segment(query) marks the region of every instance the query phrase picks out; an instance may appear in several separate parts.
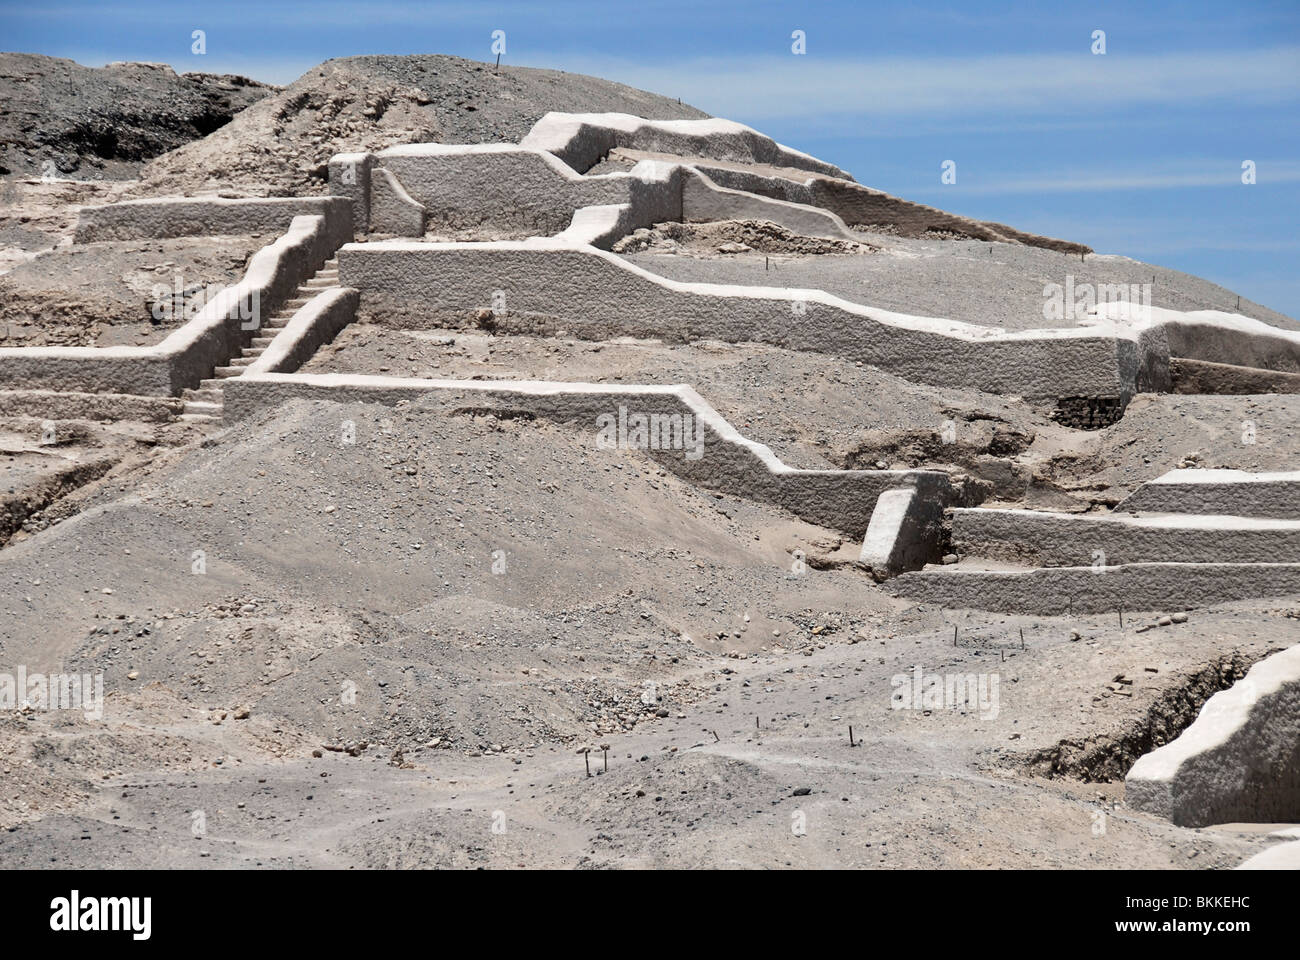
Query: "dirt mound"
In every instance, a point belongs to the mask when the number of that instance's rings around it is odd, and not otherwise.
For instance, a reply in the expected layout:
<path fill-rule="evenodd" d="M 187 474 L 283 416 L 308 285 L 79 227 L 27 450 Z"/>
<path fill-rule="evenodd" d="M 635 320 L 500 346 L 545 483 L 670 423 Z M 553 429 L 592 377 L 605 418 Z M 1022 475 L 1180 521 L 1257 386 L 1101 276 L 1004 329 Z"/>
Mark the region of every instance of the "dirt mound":
<path fill-rule="evenodd" d="M 774 222 L 763 220 L 727 220 L 703 223 L 670 222 L 655 224 L 653 228 L 641 228 L 619 241 L 613 248 L 616 253 L 634 253 L 653 248 L 697 254 L 736 254 L 756 251 L 763 254 L 844 255 L 869 253 L 877 249 L 869 244 L 800 235 Z"/>
<path fill-rule="evenodd" d="M 143 162 L 221 128 L 243 109 L 273 92 L 277 88 L 238 76 L 197 73 L 178 75 L 166 64 L 116 63 L 100 68 L 85 67 L 70 60 L 33 54 L 0 53 L 0 175 L 32 175 L 124 179 L 135 177 Z"/>
<path fill-rule="evenodd" d="M 497 73 L 492 65 L 441 55 L 351 57 L 326 61 L 211 136 L 156 160 L 145 169 L 141 195 L 229 190 L 255 195 L 297 195 L 322 192 L 327 182 L 327 161 L 334 153 L 373 150 L 408 142 L 478 143 L 518 141 L 548 111 L 590 112 L 619 111 L 655 119 L 697 118 L 707 115 L 673 100 L 602 79 L 559 71 L 502 66 Z"/>
<path fill-rule="evenodd" d="M 82 513 L 6 551 L 4 569 L 25 583 L 33 604 L 0 632 L 0 653 L 34 663 L 59 658 L 104 672 L 107 694 L 128 697 L 154 683 L 174 692 L 182 706 L 235 713 L 246 707 L 322 743 L 408 750 L 434 739 L 468 752 L 627 731 L 696 699 L 677 672 L 702 655 L 792 641 L 806 610 L 838 606 L 858 622 L 847 573 L 835 599 L 797 579 L 782 581 L 793 549 L 817 531 L 769 509 L 719 498 L 677 480 L 637 453 L 597 451 L 592 436 L 544 423 L 459 414 L 416 403 L 399 408 L 298 402 L 231 430 L 131 478 L 131 495 L 88 504 Z M 340 444 L 342 424 L 352 422 L 357 443 Z M 59 628 L 39 634 L 27 616 Z"/>

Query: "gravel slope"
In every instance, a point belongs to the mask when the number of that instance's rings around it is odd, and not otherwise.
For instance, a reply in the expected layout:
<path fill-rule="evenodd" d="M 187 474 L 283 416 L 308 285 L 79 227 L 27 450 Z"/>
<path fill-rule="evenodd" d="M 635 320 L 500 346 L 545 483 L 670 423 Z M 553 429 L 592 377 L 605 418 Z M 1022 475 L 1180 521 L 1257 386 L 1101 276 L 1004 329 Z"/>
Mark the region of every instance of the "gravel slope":
<path fill-rule="evenodd" d="M 326 61 L 212 135 L 157 159 L 145 168 L 138 195 L 234 190 L 252 195 L 300 195 L 325 191 L 328 158 L 338 152 L 373 150 L 408 142 L 478 143 L 483 142 L 518 142 L 544 114 L 550 111 L 589 112 L 622 111 L 654 119 L 698 118 L 707 114 L 673 100 L 599 78 L 556 71 L 503 65 L 497 74 L 491 65 L 444 55 L 360 56 Z"/>
<path fill-rule="evenodd" d="M 74 712 L 6 711 L 0 721 L 7 789 L 0 803 L 0 860 L 8 866 L 649 866 L 1235 866 L 1265 842 L 1242 831 L 1188 831 L 1117 807 L 1121 785 L 1042 779 L 1037 759 L 1064 741 L 1104 748 L 1148 724 L 1160 696 L 1227 656 L 1226 675 L 1279 645 L 1288 611 L 1258 604 L 1195 612 L 1187 623 L 1138 634 L 1108 618 L 1006 618 L 911 608 L 847 567 L 792 572 L 788 550 L 828 536 L 766 507 L 713 496 L 675 480 L 635 453 L 596 451 L 588 437 L 544 423 L 454 415 L 415 402 L 399 408 L 297 402 L 103 485 L 82 514 L 0 551 L 0 659 L 36 670 L 102 670 L 108 699 L 102 724 Z M 926 671 L 997 672 L 1002 679 L 998 712 L 892 710 L 893 678 L 923 664 Z M 356 445 L 338 444 L 342 421 L 356 424 Z M 1111 693 L 1116 673 L 1136 678 L 1123 697 Z M 589 779 L 578 746 L 595 746 Z M 206 571 L 193 573 L 193 550 L 205 551 Z M 849 723 L 864 745 L 847 745 Z"/>
<path fill-rule="evenodd" d="M 208 134 L 229 122 L 240 110 L 273 92 L 277 88 L 238 76 L 195 73 L 178 75 L 167 64 L 117 63 L 100 68 L 87 67 L 70 60 L 25 53 L 0 53 L 0 175 L 42 175 L 133 179 L 144 161 Z"/>
<path fill-rule="evenodd" d="M 1076 291 L 1103 284 L 1150 284 L 1150 301 L 1155 306 L 1185 311 L 1211 309 L 1241 313 L 1285 329 L 1300 330 L 1300 322 L 1247 299 L 1235 293 L 1199 277 L 1120 256 L 1091 254 L 1081 261 L 1078 257 L 1025 245 L 952 240 L 923 240 L 864 233 L 861 238 L 879 251 L 847 256 L 764 255 L 761 251 L 728 254 L 681 250 L 666 246 L 626 255 L 627 259 L 655 273 L 681 281 L 818 288 L 851 301 L 903 313 L 939 317 L 1015 330 L 1078 325 L 1072 317 L 1057 319 L 1044 317 L 1045 284 L 1065 285 L 1069 275 Z"/>

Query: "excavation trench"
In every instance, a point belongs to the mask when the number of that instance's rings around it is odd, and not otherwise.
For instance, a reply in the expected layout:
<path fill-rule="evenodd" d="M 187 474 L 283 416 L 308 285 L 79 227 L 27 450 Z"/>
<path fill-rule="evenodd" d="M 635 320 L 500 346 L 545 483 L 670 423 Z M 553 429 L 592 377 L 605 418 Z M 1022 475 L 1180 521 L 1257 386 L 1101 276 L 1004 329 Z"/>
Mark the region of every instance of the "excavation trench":
<path fill-rule="evenodd" d="M 43 513 L 65 497 L 103 476 L 120 462 L 120 457 L 108 456 L 73 465 L 43 479 L 27 488 L 0 497 L 0 547 L 6 546 L 15 534 L 34 521 L 38 521 Z"/>
<path fill-rule="evenodd" d="M 1075 779 L 1085 782 L 1108 782 L 1122 780 L 1140 757 L 1173 740 L 1195 721 L 1206 701 L 1216 693 L 1230 687 L 1245 674 L 1254 663 L 1274 653 L 1276 648 L 1256 652 L 1230 651 L 1185 676 L 1159 696 L 1142 717 L 1135 718 L 1120 730 L 1083 739 L 1064 739 L 1055 746 L 1017 757 L 1017 762 L 1035 776 Z"/>

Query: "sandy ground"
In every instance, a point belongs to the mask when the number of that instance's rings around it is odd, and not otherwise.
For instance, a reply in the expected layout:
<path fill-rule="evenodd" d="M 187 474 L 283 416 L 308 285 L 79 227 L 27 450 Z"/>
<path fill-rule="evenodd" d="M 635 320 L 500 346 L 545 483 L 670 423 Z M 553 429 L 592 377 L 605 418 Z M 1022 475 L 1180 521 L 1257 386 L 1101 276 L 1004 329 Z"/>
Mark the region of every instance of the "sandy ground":
<path fill-rule="evenodd" d="M 629 339 L 596 343 L 564 339 L 492 335 L 461 330 L 399 331 L 359 323 L 351 325 L 304 366 L 303 372 L 380 374 L 451 379 L 551 379 L 603 383 L 690 384 L 742 433 L 768 445 L 790 465 L 809 468 L 940 467 L 964 472 L 986 481 L 995 500 L 1066 510 L 1113 505 L 1144 481 L 1181 466 L 1227 467 L 1248 470 L 1284 470 L 1294 463 L 1294 437 L 1300 434 L 1300 396 L 1139 395 L 1116 425 L 1094 433 L 1068 429 L 1048 419 L 1049 411 L 1020 400 L 970 390 L 915 384 L 862 364 L 758 344 L 729 344 L 711 341 L 681 345 Z"/>
<path fill-rule="evenodd" d="M 275 238 L 267 234 L 140 241 L 113 241 L 59 246 L 44 250 L 0 275 L 0 346 L 142 346 L 156 344 L 199 312 L 220 290 L 241 280 L 251 255 Z"/>
<path fill-rule="evenodd" d="M 587 436 L 542 423 L 451 415 L 415 402 L 400 409 L 299 403 L 191 447 L 160 447 L 151 461 L 85 499 L 81 513 L 0 552 L 3 663 L 103 674 L 107 701 L 102 723 L 71 711 L 10 713 L 0 720 L 7 788 L 0 800 L 0 861 L 12 866 L 181 865 L 481 866 L 1232 866 L 1269 842 L 1248 830 L 1183 830 L 1123 809 L 1120 783 L 1086 783 L 1186 720 L 1166 702 L 1204 696 L 1295 633 L 1295 605 L 1261 604 L 1194 612 L 1188 623 L 1140 633 L 1109 618 L 1011 618 L 910 607 L 850 568 L 797 570 L 791 550 L 830 550 L 834 536 L 759 505 L 712 496 L 678 481 L 635 453 L 598 451 Z M 893 710 L 895 677 L 922 671 L 998 676 L 997 710 Z M 356 445 L 339 444 L 341 421 L 356 424 Z M 194 550 L 203 550 L 206 571 L 194 574 Z"/>
<path fill-rule="evenodd" d="M 126 187 L 123 183 L 92 180 L 50 179 L 29 178 L 0 180 L 0 276 L 37 255 L 58 245 L 71 243 L 80 205 L 110 203 L 120 198 Z"/>
<path fill-rule="evenodd" d="M 1044 316 L 1045 284 L 1065 285 L 1070 276 L 1075 290 L 1103 284 L 1148 285 L 1151 305 L 1184 311 L 1210 309 L 1238 312 L 1287 329 L 1300 329 L 1300 322 L 1243 298 L 1204 279 L 1116 255 L 1090 254 L 1083 258 L 1030 246 L 958 240 L 923 240 L 863 232 L 860 239 L 874 249 L 857 256 L 766 254 L 759 250 L 731 254 L 670 243 L 625 256 L 645 269 L 676 280 L 821 289 L 857 303 L 915 315 L 941 317 L 1013 330 L 1078 325 L 1074 318 Z"/>

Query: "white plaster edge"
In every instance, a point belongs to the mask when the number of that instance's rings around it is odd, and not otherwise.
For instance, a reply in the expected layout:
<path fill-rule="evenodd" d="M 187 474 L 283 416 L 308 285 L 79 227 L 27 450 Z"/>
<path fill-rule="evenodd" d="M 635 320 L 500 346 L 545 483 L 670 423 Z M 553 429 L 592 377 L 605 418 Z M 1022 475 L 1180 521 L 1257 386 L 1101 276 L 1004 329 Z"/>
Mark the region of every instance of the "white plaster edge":
<path fill-rule="evenodd" d="M 413 252 L 442 250 L 572 252 L 601 257 L 617 267 L 674 292 L 718 297 L 776 300 L 822 304 L 890 326 L 949 337 L 969 342 L 1017 342 L 1049 340 L 1092 339 L 1102 336 L 1138 343 L 1138 332 L 1125 329 L 1101 331 L 1093 328 L 1045 328 L 1008 332 L 1001 328 L 984 326 L 946 319 L 903 314 L 842 299 L 819 289 L 731 285 L 680 281 L 654 273 L 617 255 L 591 245 L 586 239 L 592 227 L 585 224 L 582 230 L 566 231 L 551 237 L 534 237 L 523 240 L 474 242 L 466 241 L 423 241 L 398 239 L 346 244 L 340 250 L 350 252 Z M 608 211 L 627 205 L 606 205 Z"/>
<path fill-rule="evenodd" d="M 318 234 L 325 229 L 325 217 L 321 215 L 298 215 L 293 218 L 287 231 L 272 242 L 258 250 L 251 258 L 243 278 L 236 284 L 224 288 L 192 318 L 157 344 L 144 347 L 117 346 L 113 347 L 0 347 L 0 357 L 93 359 L 138 358 L 173 358 L 198 341 L 214 326 L 224 325 L 233 309 L 255 292 L 259 294 L 269 286 L 280 269 L 289 248 Z"/>
<path fill-rule="evenodd" d="M 343 374 L 257 373 L 250 371 L 235 379 L 247 383 L 276 383 L 299 384 L 323 388 L 352 389 L 404 389 L 430 391 L 453 390 L 491 394 L 517 393 L 540 396 L 569 394 L 612 397 L 658 395 L 674 398 L 684 405 L 723 442 L 748 449 L 773 475 L 794 476 L 843 476 L 866 475 L 896 478 L 900 487 L 907 486 L 909 479 L 922 475 L 947 478 L 945 471 L 919 469 L 873 471 L 793 468 L 783 463 L 766 445 L 745 437 L 691 387 L 683 384 L 671 385 L 601 384 L 579 382 L 521 380 L 461 380 L 393 377 L 379 375 Z"/>
<path fill-rule="evenodd" d="M 1242 679 L 1229 688 L 1213 695 L 1203 706 L 1195 721 L 1174 740 L 1139 758 L 1126 775 L 1126 781 L 1139 780 L 1149 782 L 1171 783 L 1185 763 L 1205 753 L 1223 747 L 1249 724 L 1252 712 L 1258 701 L 1274 694 L 1290 684 L 1300 683 L 1300 645 L 1296 645 L 1255 663 Z"/>

